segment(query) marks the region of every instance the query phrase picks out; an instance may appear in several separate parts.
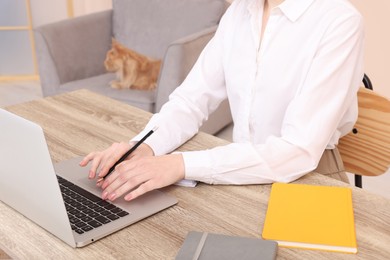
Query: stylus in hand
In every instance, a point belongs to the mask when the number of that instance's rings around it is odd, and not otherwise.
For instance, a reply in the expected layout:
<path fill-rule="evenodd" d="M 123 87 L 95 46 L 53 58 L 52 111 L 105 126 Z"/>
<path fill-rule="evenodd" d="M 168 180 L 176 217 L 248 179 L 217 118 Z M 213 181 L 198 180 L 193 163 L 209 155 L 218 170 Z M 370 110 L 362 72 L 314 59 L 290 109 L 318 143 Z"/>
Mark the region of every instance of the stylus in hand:
<path fill-rule="evenodd" d="M 102 181 L 112 173 L 117 165 L 124 161 L 127 157 L 139 147 L 148 137 L 156 131 L 158 127 L 155 127 L 151 130 L 142 138 L 133 146 L 112 166 L 109 170 L 107 174 L 103 177 L 99 178 L 96 183 L 100 183 Z"/>

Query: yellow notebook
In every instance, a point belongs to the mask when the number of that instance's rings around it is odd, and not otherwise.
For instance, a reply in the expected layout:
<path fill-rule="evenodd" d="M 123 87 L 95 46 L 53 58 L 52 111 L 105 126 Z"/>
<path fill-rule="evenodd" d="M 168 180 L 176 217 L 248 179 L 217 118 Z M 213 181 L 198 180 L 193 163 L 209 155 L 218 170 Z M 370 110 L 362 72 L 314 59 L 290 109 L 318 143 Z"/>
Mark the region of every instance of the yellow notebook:
<path fill-rule="evenodd" d="M 357 253 L 357 248 L 352 201 L 352 192 L 350 188 L 344 187 L 314 186 L 315 185 L 296 184 L 274 183 L 271 190 L 262 236 L 263 238 L 277 241 L 279 246 L 326 250 L 331 251 L 351 253 Z"/>

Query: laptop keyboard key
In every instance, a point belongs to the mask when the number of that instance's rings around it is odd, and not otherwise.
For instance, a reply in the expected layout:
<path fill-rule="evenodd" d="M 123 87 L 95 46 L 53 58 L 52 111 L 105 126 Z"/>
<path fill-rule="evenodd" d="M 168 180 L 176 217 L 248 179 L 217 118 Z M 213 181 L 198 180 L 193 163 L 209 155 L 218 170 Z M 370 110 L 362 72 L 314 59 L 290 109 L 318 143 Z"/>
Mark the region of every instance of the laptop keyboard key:
<path fill-rule="evenodd" d="M 79 234 L 83 234 L 84 232 L 84 231 L 80 229 L 78 229 L 74 230 L 74 231 Z"/>
<path fill-rule="evenodd" d="M 129 215 L 129 213 L 125 211 L 120 211 L 122 212 L 117 213 L 118 216 L 123 217 L 127 215 Z"/>
<path fill-rule="evenodd" d="M 77 223 L 76 222 L 75 226 L 80 228 L 86 225 L 87 225 L 87 224 L 81 221 Z"/>
<path fill-rule="evenodd" d="M 105 211 L 100 212 L 101 215 L 106 216 L 112 214 L 110 211 L 105 210 Z"/>
<path fill-rule="evenodd" d="M 118 213 L 122 211 L 120 208 L 115 207 L 114 209 L 110 210 L 112 213 Z"/>
<path fill-rule="evenodd" d="M 96 218 L 96 217 L 100 216 L 100 214 L 96 212 L 92 212 L 87 215 L 92 218 Z"/>
<path fill-rule="evenodd" d="M 112 215 L 105 216 L 111 220 L 115 220 L 120 218 L 120 217 L 114 214 L 110 214 Z"/>
<path fill-rule="evenodd" d="M 88 222 L 89 225 L 95 228 L 100 226 L 103 225 L 99 222 L 95 220 L 91 220 L 93 221 Z"/>
<path fill-rule="evenodd" d="M 96 220 L 103 224 L 106 224 L 112 221 L 103 216 L 99 216 L 94 219 Z"/>
<path fill-rule="evenodd" d="M 82 230 L 87 232 L 88 231 L 89 231 L 93 229 L 94 228 L 88 225 L 87 225 L 81 228 Z"/>

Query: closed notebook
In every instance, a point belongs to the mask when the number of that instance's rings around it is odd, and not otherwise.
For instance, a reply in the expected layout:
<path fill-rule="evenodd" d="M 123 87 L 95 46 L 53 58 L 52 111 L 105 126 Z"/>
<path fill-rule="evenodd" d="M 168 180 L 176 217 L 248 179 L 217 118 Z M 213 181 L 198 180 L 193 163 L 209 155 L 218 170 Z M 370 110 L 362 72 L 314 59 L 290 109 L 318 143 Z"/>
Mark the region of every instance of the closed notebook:
<path fill-rule="evenodd" d="M 276 240 L 280 246 L 314 249 L 351 253 L 356 253 L 357 249 L 351 189 L 347 187 L 339 187 L 319 186 L 300 184 L 295 184 L 273 183 L 271 191 L 262 236 L 265 239 Z"/>
<path fill-rule="evenodd" d="M 220 259 L 227 260 L 232 259 L 237 260 L 251 260 L 253 259 L 272 260 L 276 259 L 277 247 L 277 242 L 264 240 L 257 238 L 253 238 L 233 236 L 191 231 L 187 235 L 185 240 L 176 257 L 176 260 L 190 260 L 194 259 L 205 260 L 216 260 Z"/>

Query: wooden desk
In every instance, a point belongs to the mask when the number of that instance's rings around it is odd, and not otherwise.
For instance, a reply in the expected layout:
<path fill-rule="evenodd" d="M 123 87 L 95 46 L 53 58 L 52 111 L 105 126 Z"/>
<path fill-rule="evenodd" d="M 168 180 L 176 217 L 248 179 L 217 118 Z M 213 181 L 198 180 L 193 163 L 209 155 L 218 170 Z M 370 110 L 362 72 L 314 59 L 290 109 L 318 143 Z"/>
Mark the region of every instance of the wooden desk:
<path fill-rule="evenodd" d="M 188 188 L 175 186 L 164 188 L 166 192 L 171 193 L 179 199 L 179 204 L 126 228 L 84 248 L 73 249 L 49 233 L 4 204 L 0 202 L 0 246 L 7 254 L 16 259 L 174 259 L 188 231 L 192 230 L 251 237 L 261 237 L 270 189 L 270 185 L 228 186 L 216 186 L 201 184 L 195 188 Z M 44 128 L 50 151 L 54 162 L 85 154 L 93 150 L 105 148 L 115 141 L 126 141 L 140 131 L 146 123 L 151 114 L 85 90 L 74 92 L 8 107 L 8 110 L 40 124 Z M 358 246 L 358 255 L 310 250 L 278 248 L 278 259 L 390 259 L 390 201 L 382 197 L 371 194 L 361 189 L 353 188 L 353 198 Z M 192 150 L 212 147 L 226 143 L 226 141 L 201 133 L 179 149 L 182 150 Z M 301 183 L 346 186 L 345 184 L 316 173 L 311 173 L 296 182 Z"/>

